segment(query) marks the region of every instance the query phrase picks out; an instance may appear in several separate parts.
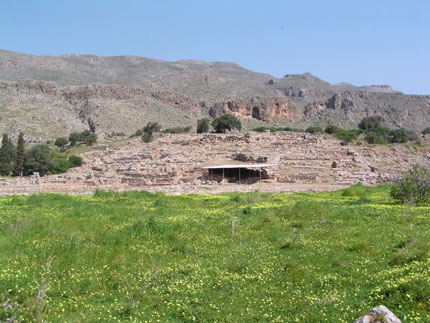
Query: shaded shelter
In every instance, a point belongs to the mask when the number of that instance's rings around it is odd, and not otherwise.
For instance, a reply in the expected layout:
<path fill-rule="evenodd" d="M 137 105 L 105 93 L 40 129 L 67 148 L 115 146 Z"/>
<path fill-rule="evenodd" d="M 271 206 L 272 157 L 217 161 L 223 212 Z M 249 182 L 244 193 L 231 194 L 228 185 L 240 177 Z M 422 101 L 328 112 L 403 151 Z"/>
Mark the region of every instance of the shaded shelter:
<path fill-rule="evenodd" d="M 243 182 L 253 182 L 260 181 L 264 179 L 270 178 L 267 171 L 268 168 L 275 166 L 275 164 L 236 164 L 230 165 L 225 165 L 207 166 L 203 168 L 208 170 L 208 178 L 212 180 L 220 181 L 225 179 L 230 182 L 237 182 L 240 184 Z"/>

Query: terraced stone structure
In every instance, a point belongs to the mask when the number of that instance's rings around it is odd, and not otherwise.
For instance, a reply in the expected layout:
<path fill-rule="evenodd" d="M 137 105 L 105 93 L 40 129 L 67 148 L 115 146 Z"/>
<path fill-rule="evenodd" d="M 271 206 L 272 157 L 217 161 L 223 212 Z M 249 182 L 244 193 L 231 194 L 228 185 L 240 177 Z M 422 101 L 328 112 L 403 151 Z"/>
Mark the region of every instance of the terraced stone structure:
<path fill-rule="evenodd" d="M 274 191 L 315 191 L 340 188 L 357 183 L 375 185 L 394 180 L 403 171 L 415 164 L 430 165 L 430 148 L 425 145 L 421 147 L 401 145 L 373 146 L 360 145 L 342 146 L 339 140 L 323 135 L 312 135 L 304 133 L 281 132 L 273 133 L 259 133 L 252 132 L 245 134 L 164 135 L 157 138 L 151 143 L 144 143 L 138 138 L 125 142 L 100 144 L 92 151 L 82 155 L 85 164 L 64 174 L 33 178 L 3 180 L 0 186 L 0 195 L 42 192 L 74 192 L 78 193 L 91 192 L 98 188 L 122 191 L 132 189 L 173 193 L 201 192 L 216 193 L 226 191 L 247 191 L 251 190 Z M 216 178 L 211 179 L 204 167 L 212 165 L 235 164 L 269 163 L 276 165 L 265 170 L 262 182 L 254 181 L 242 181 L 241 185 Z M 424 144 L 430 142 L 429 138 L 424 138 Z"/>

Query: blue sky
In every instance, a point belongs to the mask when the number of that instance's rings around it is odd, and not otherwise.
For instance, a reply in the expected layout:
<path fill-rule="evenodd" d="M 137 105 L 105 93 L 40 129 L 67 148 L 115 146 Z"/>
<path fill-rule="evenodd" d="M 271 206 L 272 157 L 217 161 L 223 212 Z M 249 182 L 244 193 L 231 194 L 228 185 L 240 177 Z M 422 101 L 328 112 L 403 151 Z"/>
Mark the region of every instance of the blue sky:
<path fill-rule="evenodd" d="M 228 1 L 164 0 L 154 1 L 138 0 L 0 0 L 0 48 L 37 55 L 46 54 L 93 54 L 105 56 L 124 55 L 136 55 L 174 61 L 182 59 L 196 59 L 208 61 L 233 61 L 251 70 L 271 74 L 278 77 L 288 74 L 309 72 L 331 83 L 348 82 L 358 85 L 379 84 L 389 84 L 405 93 L 430 94 L 430 0 L 294 0 L 274 1 L 232 0 Z"/>

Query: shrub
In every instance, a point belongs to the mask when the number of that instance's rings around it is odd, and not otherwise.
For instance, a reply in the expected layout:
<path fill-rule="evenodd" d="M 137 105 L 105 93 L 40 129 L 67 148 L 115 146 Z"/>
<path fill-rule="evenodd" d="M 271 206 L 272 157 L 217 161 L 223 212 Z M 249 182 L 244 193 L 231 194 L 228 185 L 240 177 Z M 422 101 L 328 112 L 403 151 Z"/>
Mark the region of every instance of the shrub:
<path fill-rule="evenodd" d="M 353 140 L 357 139 L 358 136 L 354 131 L 341 129 L 340 128 L 335 132 L 335 136 L 340 140 L 342 140 L 347 143 L 351 143 Z"/>
<path fill-rule="evenodd" d="M 305 131 L 308 133 L 314 134 L 315 133 L 323 133 L 323 129 L 321 127 L 317 126 L 310 126 L 312 127 L 308 127 Z"/>
<path fill-rule="evenodd" d="M 426 127 L 422 132 L 423 135 L 427 135 L 430 134 L 430 127 Z"/>
<path fill-rule="evenodd" d="M 369 129 L 381 127 L 383 120 L 382 116 L 369 116 L 371 117 L 367 117 L 363 118 L 359 124 L 359 128 L 363 130 L 369 130 Z"/>
<path fill-rule="evenodd" d="M 173 134 L 186 133 L 190 131 L 191 130 L 191 126 L 187 126 L 185 127 L 176 127 L 168 128 L 162 131 L 162 133 L 168 133 Z"/>
<path fill-rule="evenodd" d="M 390 131 L 389 136 L 389 142 L 392 143 L 405 143 L 409 141 L 412 136 L 412 134 L 408 131 L 403 128 L 399 128 L 401 129 L 392 130 Z"/>
<path fill-rule="evenodd" d="M 153 135 L 153 133 L 160 131 L 161 127 L 161 125 L 157 122 L 148 122 L 142 130 L 143 130 L 143 133 Z"/>
<path fill-rule="evenodd" d="M 62 148 L 68 144 L 68 139 L 64 137 L 60 137 L 56 139 L 54 143 L 57 147 L 62 147 Z"/>
<path fill-rule="evenodd" d="M 287 126 L 288 127 L 272 127 L 260 126 L 250 130 L 257 132 L 262 132 L 260 133 L 267 131 L 265 130 L 270 130 L 270 132 L 287 131 L 293 131 L 293 129 Z"/>
<path fill-rule="evenodd" d="M 53 163 L 52 167 L 48 171 L 53 174 L 58 174 L 66 172 L 70 167 L 71 169 L 71 165 L 69 161 L 66 157 L 58 154 L 53 153 L 52 155 L 51 153 L 51 158 Z"/>
<path fill-rule="evenodd" d="M 128 138 L 133 138 L 137 136 L 142 136 L 142 141 L 144 135 L 146 139 L 150 138 L 152 139 L 148 141 L 144 141 L 147 142 L 152 141 L 153 135 L 156 132 L 160 131 L 161 125 L 157 122 L 148 122 L 143 128 L 136 130 L 136 132 Z M 145 135 L 146 133 L 146 137 Z"/>
<path fill-rule="evenodd" d="M 209 118 L 205 118 L 197 120 L 197 133 L 207 133 L 209 130 L 209 122 L 210 122 Z"/>
<path fill-rule="evenodd" d="M 71 167 L 75 167 L 79 166 L 83 164 L 83 159 L 81 157 L 74 155 L 73 155 L 68 158 L 69 163 L 70 161 Z"/>
<path fill-rule="evenodd" d="M 148 133 L 144 133 L 141 137 L 142 141 L 146 143 L 148 143 L 152 141 L 154 137 L 153 136 L 152 134 Z"/>
<path fill-rule="evenodd" d="M 376 133 L 370 133 L 366 135 L 364 139 L 370 144 L 385 144 L 387 143 L 386 139 L 383 136 L 375 134 Z"/>
<path fill-rule="evenodd" d="M 334 125 L 328 125 L 325 130 L 325 133 L 332 134 L 333 134 L 340 130 L 340 128 Z"/>
<path fill-rule="evenodd" d="M 390 193 L 393 198 L 400 201 L 404 203 L 413 204 L 430 204 L 430 168 L 419 165 L 416 165 L 402 175 L 393 185 Z"/>
<path fill-rule="evenodd" d="M 230 114 L 225 114 L 213 120 L 212 125 L 213 126 L 216 133 L 224 133 L 228 130 L 230 131 L 233 129 L 241 130 L 241 123 L 239 119 L 238 119 L 234 116 Z"/>

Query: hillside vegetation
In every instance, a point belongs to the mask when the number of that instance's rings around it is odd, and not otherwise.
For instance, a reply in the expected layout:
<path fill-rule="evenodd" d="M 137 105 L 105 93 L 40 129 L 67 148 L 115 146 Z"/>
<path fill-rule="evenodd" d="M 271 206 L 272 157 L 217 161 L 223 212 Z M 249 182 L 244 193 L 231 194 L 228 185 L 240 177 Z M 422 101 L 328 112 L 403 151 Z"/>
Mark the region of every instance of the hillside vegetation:
<path fill-rule="evenodd" d="M 7 312 L 0 312 L 0 321 L 15 313 L 22 321 L 75 322 L 194 322 L 222 321 L 229 322 L 351 322 L 372 307 L 383 304 L 389 308 L 404 322 L 430 322 L 430 228 L 429 207 L 411 207 L 395 204 L 390 195 L 390 185 L 373 188 L 357 186 L 341 191 L 314 194 L 276 194 L 260 193 L 209 195 L 187 195 L 173 196 L 140 192 L 115 193 L 99 191 L 93 196 L 38 195 L 0 199 L 0 290 L 4 301 L 11 305 Z"/>

